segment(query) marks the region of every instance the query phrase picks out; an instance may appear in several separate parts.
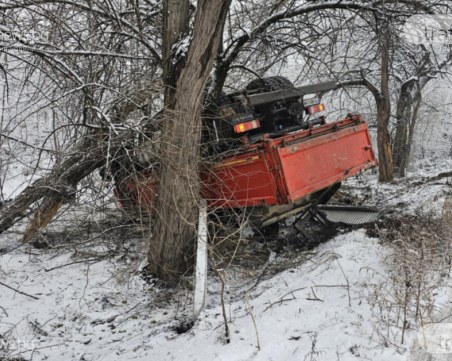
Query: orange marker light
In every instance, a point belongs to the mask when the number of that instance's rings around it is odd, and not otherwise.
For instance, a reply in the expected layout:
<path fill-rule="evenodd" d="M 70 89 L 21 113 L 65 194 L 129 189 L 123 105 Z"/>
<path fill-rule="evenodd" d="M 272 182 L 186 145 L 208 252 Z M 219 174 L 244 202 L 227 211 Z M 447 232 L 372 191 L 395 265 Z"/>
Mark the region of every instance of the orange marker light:
<path fill-rule="evenodd" d="M 311 106 L 310 106 L 306 108 L 306 110 L 307 114 L 311 114 L 323 111 L 325 110 L 325 108 L 324 104 L 319 104 Z"/>
<path fill-rule="evenodd" d="M 249 121 L 244 123 L 241 123 L 234 125 L 234 131 L 237 133 L 242 133 L 250 130 L 259 128 L 261 125 L 260 126 L 260 122 L 257 118 L 256 120 Z"/>

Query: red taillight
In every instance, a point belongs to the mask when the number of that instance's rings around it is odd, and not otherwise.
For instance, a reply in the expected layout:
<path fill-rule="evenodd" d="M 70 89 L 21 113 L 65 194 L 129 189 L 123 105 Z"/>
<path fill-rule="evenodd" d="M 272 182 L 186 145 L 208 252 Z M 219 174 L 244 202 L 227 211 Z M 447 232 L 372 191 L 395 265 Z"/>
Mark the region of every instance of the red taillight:
<path fill-rule="evenodd" d="M 323 111 L 325 110 L 325 108 L 324 104 L 315 104 L 317 105 L 309 106 L 306 109 L 307 114 L 311 114 Z"/>
<path fill-rule="evenodd" d="M 250 130 L 255 129 L 260 127 L 260 122 L 257 118 L 256 120 L 249 121 L 247 122 L 241 123 L 234 125 L 234 131 L 237 133 L 242 133 Z"/>

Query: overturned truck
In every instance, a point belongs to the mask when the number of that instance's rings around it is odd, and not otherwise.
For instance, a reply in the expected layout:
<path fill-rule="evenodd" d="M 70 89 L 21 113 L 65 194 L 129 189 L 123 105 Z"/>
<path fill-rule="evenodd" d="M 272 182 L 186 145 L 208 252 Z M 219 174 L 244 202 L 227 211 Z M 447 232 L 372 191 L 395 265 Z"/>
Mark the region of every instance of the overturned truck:
<path fill-rule="evenodd" d="M 339 86 L 335 81 L 308 86 L 294 87 L 287 79 L 280 77 L 271 77 L 256 80 L 250 83 L 244 91 L 222 96 L 217 108 L 219 116 L 209 121 L 205 136 L 210 154 L 215 154 L 214 161 L 206 162 L 200 171 L 201 195 L 211 210 L 236 210 L 245 211 L 255 226 L 264 227 L 328 201 L 339 188 L 342 181 L 363 171 L 374 167 L 378 164 L 373 151 L 367 124 L 361 115 L 349 114 L 340 121 L 328 122 L 322 112 L 326 109 L 320 100 L 324 93 Z M 147 171 L 123 181 L 121 189 L 117 188 L 117 195 L 124 207 L 131 200 L 143 213 L 152 214 L 156 195 L 157 178 Z"/>

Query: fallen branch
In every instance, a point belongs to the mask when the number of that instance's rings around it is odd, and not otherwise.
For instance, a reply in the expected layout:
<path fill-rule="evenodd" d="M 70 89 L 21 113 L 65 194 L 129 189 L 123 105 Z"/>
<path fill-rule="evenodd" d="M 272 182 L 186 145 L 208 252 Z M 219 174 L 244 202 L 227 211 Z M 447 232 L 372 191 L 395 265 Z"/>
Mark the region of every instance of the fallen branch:
<path fill-rule="evenodd" d="M 83 179 L 104 165 L 109 155 L 117 153 L 131 135 L 128 131 L 113 138 L 106 137 L 99 133 L 86 135 L 78 142 L 61 163 L 57 164 L 48 175 L 39 179 L 27 187 L 11 202 L 0 209 L 0 234 L 7 230 L 17 222 L 31 214 L 31 220 L 24 235 L 23 242 L 32 239 L 37 232 L 49 224 L 61 206 L 74 198 L 78 183 Z"/>
<path fill-rule="evenodd" d="M 9 316 L 7 312 L 4 307 L 0 306 L 0 309 L 5 313 L 6 317 L 10 317 Z"/>
<path fill-rule="evenodd" d="M 452 171 L 447 171 L 449 172 L 443 172 L 435 176 L 430 177 L 426 178 L 424 178 L 420 181 L 414 182 L 411 184 L 415 186 L 426 184 L 424 183 L 428 183 L 440 180 L 440 179 L 452 177 Z"/>
<path fill-rule="evenodd" d="M 25 296 L 32 298 L 36 300 L 39 300 L 39 298 L 35 296 L 31 295 L 19 290 L 4 283 L 0 281 L 0 285 L 1 285 L 7 288 Z"/>
<path fill-rule="evenodd" d="M 84 260 L 76 261 L 65 264 L 64 264 L 47 269 L 45 267 L 44 270 L 45 272 L 49 272 L 57 269 L 72 265 L 82 263 L 94 262 L 93 263 L 99 262 L 104 258 L 92 258 L 94 259 L 90 259 Z"/>
<path fill-rule="evenodd" d="M 276 304 L 280 304 L 286 301 L 292 301 L 297 299 L 294 294 L 294 292 L 300 291 L 305 289 L 308 287 L 302 287 L 290 291 L 282 296 L 280 298 L 278 301 L 271 303 L 262 311 L 265 312 L 269 309 L 274 305 Z M 292 295 L 292 298 L 284 298 L 289 295 Z"/>

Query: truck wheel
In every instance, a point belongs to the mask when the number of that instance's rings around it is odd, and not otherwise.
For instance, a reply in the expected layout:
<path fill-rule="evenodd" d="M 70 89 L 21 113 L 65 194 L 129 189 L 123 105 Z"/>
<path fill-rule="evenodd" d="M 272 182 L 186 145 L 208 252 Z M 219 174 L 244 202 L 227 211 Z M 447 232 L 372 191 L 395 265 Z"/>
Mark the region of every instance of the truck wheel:
<path fill-rule="evenodd" d="M 268 77 L 254 80 L 249 83 L 246 88 L 247 91 L 258 92 L 267 92 L 284 89 L 290 88 L 294 87 L 293 83 L 288 79 L 284 77 L 280 76 L 271 76 L 273 77 Z"/>

